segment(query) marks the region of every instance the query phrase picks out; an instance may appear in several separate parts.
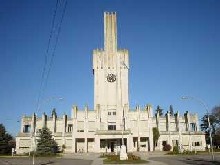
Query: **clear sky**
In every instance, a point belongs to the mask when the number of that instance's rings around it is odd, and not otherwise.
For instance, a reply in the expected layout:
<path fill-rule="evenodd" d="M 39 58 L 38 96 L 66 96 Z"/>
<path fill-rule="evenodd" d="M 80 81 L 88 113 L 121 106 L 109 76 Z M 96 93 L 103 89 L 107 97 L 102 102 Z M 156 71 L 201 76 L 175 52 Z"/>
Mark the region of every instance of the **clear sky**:
<path fill-rule="evenodd" d="M 182 115 L 187 109 L 193 113 L 199 112 L 200 118 L 205 112 L 205 108 L 193 100 L 184 101 L 179 98 L 185 95 L 200 98 L 208 105 L 210 109 L 216 105 L 220 105 L 220 24 L 220 0 L 86 0 L 68 0 L 57 47 L 48 79 L 39 101 L 40 109 L 37 115 L 41 116 L 44 111 L 49 115 L 55 106 L 59 115 L 70 114 L 72 105 L 78 105 L 81 110 L 86 105 L 93 110 L 93 85 L 92 62 L 92 49 L 103 48 L 103 11 L 116 11 L 118 20 L 118 42 L 119 48 L 125 48 L 129 50 L 130 60 L 129 91 L 131 108 L 138 104 L 143 106 L 149 102 L 155 109 L 158 104 L 167 112 L 169 105 L 173 105 L 174 111 L 179 110 Z M 19 131 L 20 125 L 19 121 L 22 115 L 31 115 L 36 111 L 47 47 L 51 29 L 56 0 L 0 0 L 0 123 L 4 124 L 7 130 L 14 135 Z M 63 97 L 62 101 L 53 98 Z M 61 17 L 62 11 L 56 13 Z M 60 22 L 55 20 L 55 26 Z"/>

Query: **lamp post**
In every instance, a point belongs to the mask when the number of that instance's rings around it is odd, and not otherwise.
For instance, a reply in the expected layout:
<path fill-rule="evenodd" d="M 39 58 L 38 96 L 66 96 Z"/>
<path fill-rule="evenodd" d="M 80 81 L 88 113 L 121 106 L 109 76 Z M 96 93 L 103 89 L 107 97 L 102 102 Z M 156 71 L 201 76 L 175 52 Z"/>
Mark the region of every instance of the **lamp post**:
<path fill-rule="evenodd" d="M 208 107 L 206 103 L 203 101 L 201 99 L 189 96 L 184 96 L 180 98 L 183 99 L 187 99 L 194 100 L 200 104 L 205 108 L 207 115 L 208 124 L 209 130 L 209 134 L 210 142 L 211 152 L 212 160 L 214 161 L 213 145 L 212 142 L 212 130 L 210 122 L 209 113 Z"/>
<path fill-rule="evenodd" d="M 31 135 L 33 139 L 34 137 L 34 147 L 33 151 L 32 164 L 35 165 L 35 154 L 37 146 L 35 145 L 37 145 L 36 140 L 36 134 L 37 136 L 36 127 L 36 122 L 35 124 L 35 128 L 33 133 Z M 62 100 L 64 99 L 61 97 L 51 97 L 47 99 L 42 102 L 40 103 L 42 104 L 38 104 L 37 108 L 37 112 L 39 112 L 42 105 L 48 103 L 53 100 L 63 101 Z"/>
<path fill-rule="evenodd" d="M 122 143 L 120 153 L 120 160 L 127 160 L 128 158 L 126 150 L 126 147 L 124 143 L 124 136 L 123 138 L 124 132 L 124 126 L 125 128 L 124 121 L 124 116 L 123 119 L 123 124 L 121 124 L 122 130 Z"/>

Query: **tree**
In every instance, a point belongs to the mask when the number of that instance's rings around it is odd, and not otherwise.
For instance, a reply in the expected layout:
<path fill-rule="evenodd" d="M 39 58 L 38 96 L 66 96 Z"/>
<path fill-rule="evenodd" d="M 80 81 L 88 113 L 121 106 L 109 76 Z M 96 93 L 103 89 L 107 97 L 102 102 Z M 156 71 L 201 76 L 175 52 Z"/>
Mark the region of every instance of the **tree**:
<path fill-rule="evenodd" d="M 52 133 L 51 132 L 47 127 L 43 127 L 40 132 L 40 138 L 36 141 L 38 141 L 37 146 L 37 154 L 42 155 L 48 155 L 57 153 L 58 149 L 58 146 L 56 142 L 52 137 Z"/>
<path fill-rule="evenodd" d="M 160 135 L 159 131 L 157 127 L 153 127 L 153 138 L 154 150 L 156 145 L 156 144 L 160 136 Z"/>
<path fill-rule="evenodd" d="M 205 133 L 209 133 L 209 128 L 208 119 L 208 115 L 206 114 L 202 117 L 201 121 L 201 125 L 199 126 L 201 126 L 201 130 L 207 132 Z M 216 117 L 214 115 L 210 114 L 209 113 L 209 118 L 210 124 L 212 131 L 213 134 L 215 134 L 216 126 Z"/>
<path fill-rule="evenodd" d="M 158 112 L 160 117 L 161 116 L 163 115 L 163 109 L 161 109 L 161 108 L 158 104 L 156 111 L 157 114 Z"/>
<path fill-rule="evenodd" d="M 6 132 L 5 126 L 2 124 L 0 124 L 0 154 L 7 154 L 11 153 L 12 148 L 15 148 L 15 144 L 12 136 Z"/>
<path fill-rule="evenodd" d="M 209 118 L 212 134 L 213 140 L 213 144 L 216 146 L 220 146 L 220 106 L 215 106 L 212 110 L 210 114 L 209 113 Z M 209 135 L 210 127 L 209 129 L 208 119 L 208 115 L 206 114 L 202 117 L 201 122 L 201 130 L 205 132 L 206 134 L 206 143 L 210 143 Z"/>
<path fill-rule="evenodd" d="M 216 106 L 212 109 L 212 113 L 211 111 L 212 115 L 216 116 L 215 117 L 215 122 L 218 126 L 219 128 L 220 120 L 220 106 Z M 217 129 L 217 128 L 216 127 L 216 129 Z"/>
<path fill-rule="evenodd" d="M 171 104 L 169 108 L 170 116 L 174 116 L 173 106 Z"/>

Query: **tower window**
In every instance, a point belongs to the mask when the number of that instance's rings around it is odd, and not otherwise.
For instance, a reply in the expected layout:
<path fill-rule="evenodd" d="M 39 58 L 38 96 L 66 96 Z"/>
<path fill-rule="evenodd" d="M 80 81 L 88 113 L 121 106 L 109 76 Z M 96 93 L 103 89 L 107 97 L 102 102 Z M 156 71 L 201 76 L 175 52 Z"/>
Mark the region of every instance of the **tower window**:
<path fill-rule="evenodd" d="M 108 130 L 116 130 L 116 125 L 108 125 Z"/>
<path fill-rule="evenodd" d="M 29 133 L 31 129 L 31 125 L 24 125 L 23 130 L 24 133 Z"/>
<path fill-rule="evenodd" d="M 71 132 L 72 132 L 73 128 L 73 124 L 68 124 L 68 130 L 66 131 Z"/>
<path fill-rule="evenodd" d="M 196 124 L 194 123 L 190 123 L 190 131 L 196 131 Z"/>

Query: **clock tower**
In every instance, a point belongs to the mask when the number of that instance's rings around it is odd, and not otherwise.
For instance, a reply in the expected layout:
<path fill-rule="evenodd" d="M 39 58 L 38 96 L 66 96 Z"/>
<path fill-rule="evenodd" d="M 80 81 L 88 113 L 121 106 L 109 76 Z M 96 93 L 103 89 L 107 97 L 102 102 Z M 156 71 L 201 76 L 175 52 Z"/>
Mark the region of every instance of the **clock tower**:
<path fill-rule="evenodd" d="M 114 11 L 113 13 L 105 12 L 104 15 L 104 49 L 97 49 L 93 51 L 93 60 L 94 82 L 94 109 L 98 109 L 96 108 L 99 107 L 101 115 L 104 119 L 106 116 L 110 116 L 114 113 L 121 122 L 121 119 L 129 108 L 128 89 L 128 74 L 129 64 L 128 51 L 124 49 L 121 50 L 117 49 L 117 25 L 116 14 Z M 118 127 L 122 123 L 116 121 Z M 116 116 L 115 119 L 116 120 Z"/>

